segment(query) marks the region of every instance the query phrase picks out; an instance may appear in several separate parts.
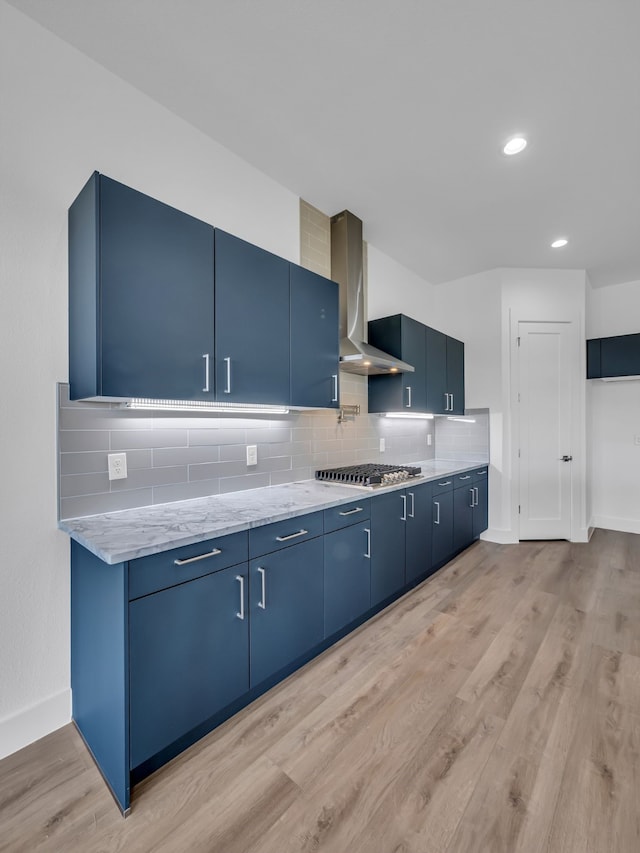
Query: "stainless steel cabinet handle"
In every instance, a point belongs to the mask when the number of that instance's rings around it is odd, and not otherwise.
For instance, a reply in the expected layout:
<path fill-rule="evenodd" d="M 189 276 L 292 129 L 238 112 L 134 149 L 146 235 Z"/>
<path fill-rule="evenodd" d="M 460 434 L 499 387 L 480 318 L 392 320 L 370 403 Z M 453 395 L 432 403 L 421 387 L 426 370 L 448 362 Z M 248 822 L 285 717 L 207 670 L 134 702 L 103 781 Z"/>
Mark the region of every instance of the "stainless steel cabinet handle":
<path fill-rule="evenodd" d="M 205 362 L 205 379 L 204 386 L 201 390 L 206 393 L 210 391 L 210 354 L 205 352 L 202 356 Z"/>
<path fill-rule="evenodd" d="M 280 536 L 276 537 L 276 541 L 280 542 L 284 542 L 298 537 L 303 535 L 307 535 L 309 531 L 304 529 L 302 529 L 297 532 L 286 536 Z"/>
<path fill-rule="evenodd" d="M 223 392 L 227 394 L 231 393 L 231 357 L 225 357 L 224 361 L 226 365 L 226 387 Z"/>
<path fill-rule="evenodd" d="M 240 608 L 236 615 L 240 620 L 244 620 L 245 616 L 244 609 L 244 577 L 241 575 L 237 575 L 235 579 L 240 583 Z"/>
<path fill-rule="evenodd" d="M 473 487 L 469 490 L 471 494 L 471 501 L 470 506 L 472 509 L 475 505 L 475 491 Z"/>
<path fill-rule="evenodd" d="M 407 503 L 406 496 L 401 494 L 401 498 L 403 502 L 403 510 L 401 518 L 401 520 L 406 521 L 407 519 Z"/>
<path fill-rule="evenodd" d="M 266 573 L 264 568 L 258 567 L 257 570 L 261 577 L 261 599 L 258 603 L 258 607 L 262 609 L 266 609 L 266 581 L 265 579 Z"/>
<path fill-rule="evenodd" d="M 445 481 L 437 484 L 439 486 L 446 486 L 451 484 L 451 481 Z"/>
<path fill-rule="evenodd" d="M 459 479 L 462 480 L 467 480 L 471 478 L 471 475 L 466 475 L 464 476 L 460 476 Z"/>
<path fill-rule="evenodd" d="M 450 394 L 451 400 L 451 406 L 450 411 L 454 411 L 455 407 L 454 402 L 454 394 L 452 393 Z"/>
<path fill-rule="evenodd" d="M 367 549 L 365 555 L 364 553 L 364 557 L 370 559 L 371 557 L 371 533 L 370 529 L 365 528 L 364 531 L 367 535 Z"/>
<path fill-rule="evenodd" d="M 411 386 L 406 386 L 408 401 L 406 405 L 407 409 L 412 407 L 412 390 Z"/>
<path fill-rule="evenodd" d="M 436 501 L 434 501 L 434 505 L 437 509 L 436 519 L 434 520 L 434 524 L 440 525 L 440 503 Z"/>
<path fill-rule="evenodd" d="M 409 512 L 409 518 L 414 518 L 415 516 L 415 498 L 414 493 L 410 492 L 409 491 L 408 495 L 411 499 L 411 508 Z"/>
<path fill-rule="evenodd" d="M 348 511 L 340 512 L 339 513 L 340 516 L 347 516 L 358 513 L 364 510 L 360 507 L 357 507 L 353 509 Z"/>
<path fill-rule="evenodd" d="M 479 503 L 479 492 L 478 487 L 474 487 L 475 497 L 475 505 L 476 507 Z"/>
<path fill-rule="evenodd" d="M 221 549 L 214 548 L 212 551 L 199 555 L 190 558 L 182 559 L 175 559 L 173 563 L 177 566 L 181 566 L 201 560 L 214 556 L 218 555 L 222 553 Z"/>
<path fill-rule="evenodd" d="M 449 393 L 445 392 L 446 401 L 445 406 L 445 411 L 450 411 L 449 402 L 449 397 L 450 397 Z"/>
<path fill-rule="evenodd" d="M 338 375 L 333 373 L 332 377 L 334 385 L 334 392 L 332 400 L 332 402 L 338 402 Z"/>

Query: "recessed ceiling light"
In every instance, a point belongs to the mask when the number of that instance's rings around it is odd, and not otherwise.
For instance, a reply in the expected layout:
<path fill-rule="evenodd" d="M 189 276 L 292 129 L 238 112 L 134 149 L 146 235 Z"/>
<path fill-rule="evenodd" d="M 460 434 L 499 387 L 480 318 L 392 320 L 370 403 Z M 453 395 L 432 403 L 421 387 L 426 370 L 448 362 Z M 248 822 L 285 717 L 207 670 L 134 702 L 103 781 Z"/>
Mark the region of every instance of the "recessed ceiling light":
<path fill-rule="evenodd" d="M 568 241 L 567 239 L 563 238 L 559 238 L 557 239 L 551 243 L 551 247 L 554 248 L 561 248 L 567 245 Z"/>
<path fill-rule="evenodd" d="M 519 136 L 515 136 L 508 141 L 503 148 L 503 152 L 509 156 L 517 154 L 523 151 L 527 145 L 527 140 L 523 137 Z"/>

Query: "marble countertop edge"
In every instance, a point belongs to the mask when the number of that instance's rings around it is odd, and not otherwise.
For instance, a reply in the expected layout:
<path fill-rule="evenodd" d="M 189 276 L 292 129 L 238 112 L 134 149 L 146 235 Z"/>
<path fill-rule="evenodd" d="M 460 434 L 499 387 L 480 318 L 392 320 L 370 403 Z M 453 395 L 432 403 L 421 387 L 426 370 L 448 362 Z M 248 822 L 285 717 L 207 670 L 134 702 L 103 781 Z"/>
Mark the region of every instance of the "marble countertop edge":
<path fill-rule="evenodd" d="M 309 480 L 225 494 L 60 520 L 57 526 L 81 545 L 106 563 L 111 565 L 261 526 L 314 512 L 332 508 L 357 500 L 427 482 L 489 464 L 485 459 L 459 461 L 431 460 L 404 463 L 422 467 L 421 475 L 404 482 L 372 489 Z"/>

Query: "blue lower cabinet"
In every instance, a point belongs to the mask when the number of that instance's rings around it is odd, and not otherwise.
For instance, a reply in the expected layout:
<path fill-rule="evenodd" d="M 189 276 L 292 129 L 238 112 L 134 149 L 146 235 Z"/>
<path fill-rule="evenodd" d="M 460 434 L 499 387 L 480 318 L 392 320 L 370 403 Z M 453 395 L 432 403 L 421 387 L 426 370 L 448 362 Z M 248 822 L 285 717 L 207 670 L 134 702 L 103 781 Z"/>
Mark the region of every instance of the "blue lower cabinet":
<path fill-rule="evenodd" d="M 357 619 L 369 609 L 371 600 L 370 522 L 367 520 L 328 534 L 324 539 L 324 637 L 329 637 Z"/>
<path fill-rule="evenodd" d="M 467 547 L 473 540 L 473 522 L 475 502 L 475 492 L 473 487 L 465 485 L 458 488 L 453 492 L 454 513 L 453 528 L 453 551 L 457 552 Z"/>
<path fill-rule="evenodd" d="M 453 499 L 453 490 L 447 490 L 433 495 L 432 502 L 432 565 L 437 568 L 445 563 L 454 554 L 453 539 L 453 518 L 454 514 Z"/>
<path fill-rule="evenodd" d="M 371 500 L 371 605 L 374 606 L 388 598 L 403 588 L 405 581 L 405 532 L 407 503 L 404 491 L 396 491 L 385 494 L 375 495 Z"/>
<path fill-rule="evenodd" d="M 251 622 L 250 643 L 250 685 L 254 687 L 286 667 L 322 641 L 324 634 L 323 579 L 323 538 L 318 537 L 252 560 L 250 564 L 250 618 Z"/>
<path fill-rule="evenodd" d="M 474 472 L 474 487 L 475 499 L 473 521 L 473 538 L 476 539 L 488 528 L 488 468 L 485 467 Z"/>
<path fill-rule="evenodd" d="M 407 585 L 419 578 L 428 576 L 431 571 L 432 562 L 431 555 L 431 538 L 432 534 L 431 513 L 431 484 L 428 483 L 406 488 L 405 492 L 407 503 L 405 580 Z"/>
<path fill-rule="evenodd" d="M 134 768 L 185 735 L 249 690 L 248 569 L 243 563 L 132 601 L 129 606 L 130 700 L 130 767 Z"/>

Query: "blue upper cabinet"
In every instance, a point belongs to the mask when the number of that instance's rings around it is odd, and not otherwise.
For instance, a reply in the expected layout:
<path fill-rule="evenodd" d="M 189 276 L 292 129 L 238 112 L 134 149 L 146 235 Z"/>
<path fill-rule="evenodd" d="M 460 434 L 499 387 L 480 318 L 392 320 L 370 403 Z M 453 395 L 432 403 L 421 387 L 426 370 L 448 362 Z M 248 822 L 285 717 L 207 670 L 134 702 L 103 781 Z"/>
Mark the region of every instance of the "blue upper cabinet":
<path fill-rule="evenodd" d="M 587 378 L 600 378 L 630 376 L 640 376 L 640 333 L 587 340 Z"/>
<path fill-rule="evenodd" d="M 406 412 L 426 412 L 426 327 L 417 321 L 404 315 L 399 314 L 371 321 L 368 326 L 369 343 L 381 350 L 412 365 L 416 371 L 412 373 L 377 375 L 369 378 L 369 412 L 399 411 Z"/>
<path fill-rule="evenodd" d="M 445 393 L 449 395 L 447 400 L 445 396 L 448 407 L 444 410 L 452 414 L 463 415 L 465 406 L 464 367 L 464 343 L 447 335 L 446 342 L 446 353 L 447 363 L 446 367 L 447 387 Z"/>
<path fill-rule="evenodd" d="M 220 402 L 234 402 L 268 404 L 288 404 L 290 395 L 289 262 L 223 231 L 215 229 L 215 277 L 216 299 L 215 347 L 216 359 L 216 399 Z"/>
<path fill-rule="evenodd" d="M 291 373 L 291 405 L 315 408 L 337 408 L 339 404 L 339 298 L 338 285 L 334 282 L 294 264 L 290 264 Z"/>
<path fill-rule="evenodd" d="M 95 172 L 69 210 L 69 303 L 70 397 L 76 399 L 99 396 L 189 399 L 213 399 L 213 377 L 210 371 L 207 384 L 207 361 L 212 367 L 214 336 L 214 230 L 209 225 Z"/>
<path fill-rule="evenodd" d="M 427 411 L 436 414 L 444 412 L 447 404 L 447 336 L 441 332 L 431 328 L 427 328 L 426 336 L 427 386 Z"/>

